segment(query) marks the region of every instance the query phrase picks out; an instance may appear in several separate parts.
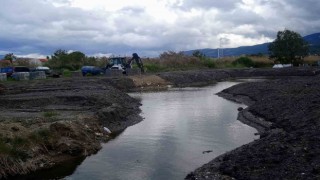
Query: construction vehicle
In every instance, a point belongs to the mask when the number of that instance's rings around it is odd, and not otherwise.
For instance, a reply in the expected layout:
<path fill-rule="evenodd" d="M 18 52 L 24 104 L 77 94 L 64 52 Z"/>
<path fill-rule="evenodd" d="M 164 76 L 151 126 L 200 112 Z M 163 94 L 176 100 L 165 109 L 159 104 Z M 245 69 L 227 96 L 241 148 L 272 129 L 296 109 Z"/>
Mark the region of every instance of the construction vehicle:
<path fill-rule="evenodd" d="M 125 57 L 111 57 L 108 62 L 106 66 L 106 75 L 117 75 L 126 74 L 126 70 L 127 66 L 126 59 Z"/>

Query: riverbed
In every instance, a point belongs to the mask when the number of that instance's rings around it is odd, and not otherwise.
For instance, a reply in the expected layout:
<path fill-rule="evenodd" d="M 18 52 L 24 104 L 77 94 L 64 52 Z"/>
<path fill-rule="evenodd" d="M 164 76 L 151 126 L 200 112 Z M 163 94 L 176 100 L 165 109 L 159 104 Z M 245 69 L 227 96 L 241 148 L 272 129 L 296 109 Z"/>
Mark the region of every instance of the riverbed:
<path fill-rule="evenodd" d="M 244 107 L 244 105 L 231 102 L 217 96 L 216 94 L 224 89 L 239 83 L 240 82 L 220 82 L 213 86 L 197 88 L 175 88 L 162 92 L 140 93 L 134 93 L 130 94 L 132 97 L 140 99 L 142 104 L 141 108 L 144 121 L 138 124 L 128 128 L 114 139 L 103 145 L 103 148 L 95 155 L 91 156 L 84 160 L 70 176 L 64 177 L 67 179 L 182 179 L 191 171 L 217 156 L 242 145 L 250 142 L 257 138 L 254 134 L 256 130 L 236 120 L 238 107 Z"/>

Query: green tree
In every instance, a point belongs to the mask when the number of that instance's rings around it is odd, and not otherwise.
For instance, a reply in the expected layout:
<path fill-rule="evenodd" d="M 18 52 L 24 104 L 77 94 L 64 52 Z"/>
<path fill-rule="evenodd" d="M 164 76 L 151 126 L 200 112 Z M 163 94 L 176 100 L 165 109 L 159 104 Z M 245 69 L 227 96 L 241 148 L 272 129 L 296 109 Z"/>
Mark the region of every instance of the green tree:
<path fill-rule="evenodd" d="M 290 63 L 296 66 L 303 62 L 303 58 L 308 55 L 309 51 L 309 46 L 307 42 L 301 37 L 301 35 L 293 31 L 287 30 L 283 30 L 285 31 L 279 31 L 277 34 L 277 38 L 270 44 L 268 48 L 269 50 L 269 56 L 270 58 L 283 64 L 288 64 Z"/>
<path fill-rule="evenodd" d="M 74 51 L 76 52 L 69 53 L 65 50 L 60 49 L 55 51 L 49 60 L 47 64 L 50 67 L 54 69 L 67 69 L 72 71 L 80 69 L 83 65 L 86 57 L 85 54 L 79 51 Z"/>
<path fill-rule="evenodd" d="M 68 58 L 70 66 L 72 69 L 69 70 L 76 70 L 80 69 L 83 64 L 84 64 L 85 58 L 85 54 L 79 51 L 74 51 L 76 52 L 73 52 L 69 54 L 68 53 Z"/>
<path fill-rule="evenodd" d="M 204 53 L 203 54 L 200 50 L 197 50 L 193 51 L 192 55 L 195 57 L 197 57 L 201 59 L 201 58 L 205 58 L 206 57 Z"/>
<path fill-rule="evenodd" d="M 60 69 L 65 68 L 69 69 L 68 64 L 68 54 L 66 50 L 58 49 L 60 50 L 56 50 L 51 57 L 48 62 L 48 66 L 54 69 Z"/>
<path fill-rule="evenodd" d="M 91 66 L 97 66 L 98 64 L 98 60 L 97 59 L 99 58 L 93 57 L 85 57 L 84 60 L 84 64 L 82 65 Z M 101 66 L 105 66 L 105 62 L 104 64 Z"/>
<path fill-rule="evenodd" d="M 9 60 L 11 64 L 14 62 L 12 61 L 16 59 L 16 57 L 13 53 L 9 53 L 5 55 L 4 58 L 5 60 Z"/>

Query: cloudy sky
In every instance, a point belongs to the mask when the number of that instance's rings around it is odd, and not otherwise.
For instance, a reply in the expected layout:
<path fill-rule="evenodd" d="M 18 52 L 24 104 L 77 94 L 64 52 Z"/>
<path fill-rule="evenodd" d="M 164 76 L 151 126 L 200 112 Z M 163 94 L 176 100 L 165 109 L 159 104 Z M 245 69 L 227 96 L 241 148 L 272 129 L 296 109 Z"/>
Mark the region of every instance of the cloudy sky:
<path fill-rule="evenodd" d="M 304 35 L 320 32 L 320 0 L 314 0 L 179 0 L 0 0 L 1 7 L 0 16 L 0 54 L 12 52 L 18 55 L 36 56 L 41 55 L 51 55 L 56 49 L 73 50 L 78 50 L 90 55 L 112 54 L 117 55 L 129 55 L 136 51 L 140 56 L 158 56 L 161 52 L 170 50 L 177 51 L 205 48 L 217 48 L 221 43 L 221 47 L 234 47 L 258 44 L 271 41 L 275 38 L 277 31 L 287 29 L 292 30 Z"/>

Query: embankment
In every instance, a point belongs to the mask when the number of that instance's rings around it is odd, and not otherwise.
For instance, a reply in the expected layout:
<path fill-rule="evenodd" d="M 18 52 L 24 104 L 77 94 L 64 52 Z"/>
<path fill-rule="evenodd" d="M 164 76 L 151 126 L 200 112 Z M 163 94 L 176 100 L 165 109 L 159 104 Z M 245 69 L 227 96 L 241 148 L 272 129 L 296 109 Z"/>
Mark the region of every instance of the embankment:
<path fill-rule="evenodd" d="M 239 113 L 240 120 L 252 126 L 257 127 L 260 133 L 260 139 L 229 152 L 217 158 L 200 168 L 189 174 L 186 179 L 291 179 L 320 179 L 320 147 L 319 143 L 320 137 L 320 115 L 319 111 L 320 93 L 319 75 L 311 77 L 293 77 L 259 82 L 240 84 L 225 90 L 218 94 L 230 100 L 243 101 L 250 106 Z"/>
<path fill-rule="evenodd" d="M 32 171 L 53 167 L 70 159 L 75 158 L 83 157 L 97 152 L 101 147 L 100 143 L 106 141 L 111 138 L 108 132 L 103 128 L 106 127 L 114 133 L 143 120 L 139 115 L 140 111 L 140 102 L 132 98 L 125 93 L 111 86 L 109 81 L 102 78 L 78 78 L 76 79 L 56 79 L 32 81 L 8 82 L 4 84 L 4 90 L 0 96 L 0 161 L 0 178 L 20 174 L 26 174 Z"/>

